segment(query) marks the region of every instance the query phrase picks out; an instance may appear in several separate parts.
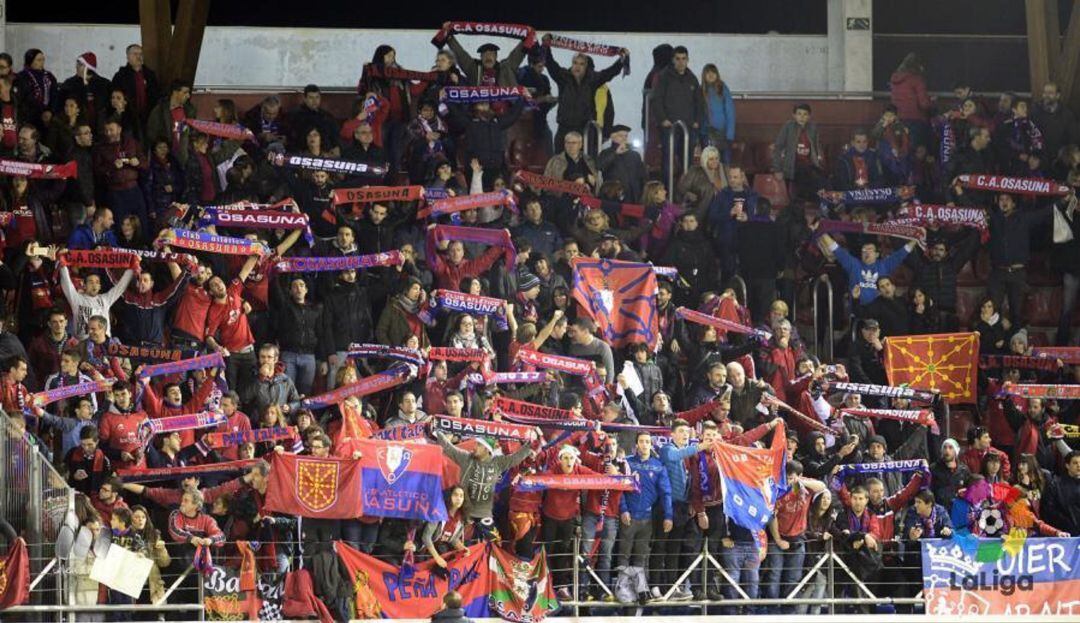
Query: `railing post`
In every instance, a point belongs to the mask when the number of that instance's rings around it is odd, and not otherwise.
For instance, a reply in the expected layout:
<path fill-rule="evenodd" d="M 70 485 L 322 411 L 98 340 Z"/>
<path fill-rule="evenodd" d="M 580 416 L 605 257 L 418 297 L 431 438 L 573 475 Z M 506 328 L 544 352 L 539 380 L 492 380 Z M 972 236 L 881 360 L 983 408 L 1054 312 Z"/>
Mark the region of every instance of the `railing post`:
<path fill-rule="evenodd" d="M 197 594 L 198 604 L 200 607 L 198 611 L 198 621 L 205 621 L 205 608 L 203 607 L 205 603 L 204 599 L 205 595 L 204 577 L 200 572 L 196 571 L 197 588 Z"/>
<path fill-rule="evenodd" d="M 827 333 L 826 342 L 828 356 L 827 361 L 832 362 L 834 355 L 833 335 L 834 329 L 834 294 L 832 285 L 827 273 L 821 275 L 813 282 L 812 303 L 814 338 L 815 351 L 820 358 L 825 358 L 820 344 L 819 307 L 819 288 L 824 283 L 826 287 L 826 296 L 828 316 L 826 320 Z"/>
<path fill-rule="evenodd" d="M 572 595 L 574 603 L 574 617 L 580 617 L 580 607 L 578 604 L 580 600 L 579 582 L 580 576 L 580 567 L 579 563 L 581 552 L 581 537 L 578 535 L 574 535 L 572 575 L 573 582 L 572 591 Z"/>
<path fill-rule="evenodd" d="M 595 120 L 589 120 L 584 129 L 583 142 L 584 154 L 595 159 L 597 157 L 603 142 L 603 130 Z M 595 151 L 592 148 L 592 143 L 591 139 L 595 131 L 596 137 Z"/>
<path fill-rule="evenodd" d="M 836 600 L 835 587 L 835 579 L 834 548 L 832 538 L 827 541 L 827 550 L 829 557 L 829 563 L 827 583 L 829 594 L 829 611 L 830 615 L 835 615 L 835 604 Z"/>

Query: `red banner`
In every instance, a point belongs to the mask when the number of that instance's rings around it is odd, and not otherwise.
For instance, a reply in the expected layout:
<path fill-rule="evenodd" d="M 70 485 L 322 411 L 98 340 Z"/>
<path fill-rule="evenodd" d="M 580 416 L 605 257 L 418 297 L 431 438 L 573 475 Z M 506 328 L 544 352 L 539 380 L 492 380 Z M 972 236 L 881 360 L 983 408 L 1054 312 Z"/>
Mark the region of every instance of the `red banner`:
<path fill-rule="evenodd" d="M 651 264 L 626 262 L 614 260 L 585 258 L 576 258 L 572 260 L 573 274 L 573 296 L 584 312 L 596 322 L 602 336 L 612 347 L 622 348 L 630 344 L 644 342 L 654 349 L 659 338 L 658 319 L 656 304 L 657 279 Z"/>
<path fill-rule="evenodd" d="M 114 269 L 122 270 L 127 269 L 138 270 L 140 265 L 140 259 L 137 255 L 124 251 L 115 251 L 106 249 L 98 250 L 83 250 L 76 249 L 66 251 L 59 256 L 61 265 L 66 265 L 78 267 L 84 267 Z"/>
<path fill-rule="evenodd" d="M 335 519 L 355 518 L 362 515 L 361 496 L 361 471 L 360 462 L 356 460 L 333 458 L 319 458 L 286 454 L 275 454 L 271 460 L 272 468 L 262 512 L 278 512 L 310 518 Z"/>
<path fill-rule="evenodd" d="M 523 623 L 538 623 L 544 619 L 546 615 L 559 607 L 548 567 L 546 555 L 543 549 L 536 553 L 530 561 L 525 562 L 499 547 L 492 547 L 489 563 L 491 588 L 489 594 L 489 605 L 492 616 L 498 616 L 508 621 Z"/>
<path fill-rule="evenodd" d="M 970 404 L 976 401 L 979 348 L 979 337 L 977 333 L 952 333 L 911 336 L 898 336 L 885 338 L 885 366 L 889 384 L 895 386 L 906 384 L 913 388 L 928 390 L 938 389 L 949 404 Z"/>
<path fill-rule="evenodd" d="M 371 186 L 360 188 L 344 188 L 332 190 L 332 201 L 334 205 L 358 203 L 386 202 L 395 201 L 415 201 L 421 199 L 424 188 L 420 186 L 403 186 L 399 187 L 383 186 Z"/>
<path fill-rule="evenodd" d="M 0 562 L 0 610 L 26 603 L 29 599 L 30 569 L 26 542 L 22 538 L 18 538 L 10 544 L 8 552 L 4 560 Z"/>

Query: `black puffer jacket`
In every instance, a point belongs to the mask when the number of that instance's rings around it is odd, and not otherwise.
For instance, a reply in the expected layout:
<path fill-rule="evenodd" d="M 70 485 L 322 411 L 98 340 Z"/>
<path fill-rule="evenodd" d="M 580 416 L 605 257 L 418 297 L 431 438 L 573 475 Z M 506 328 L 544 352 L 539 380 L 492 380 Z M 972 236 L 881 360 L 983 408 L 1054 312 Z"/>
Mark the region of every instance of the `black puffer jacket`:
<path fill-rule="evenodd" d="M 502 169 L 505 165 L 507 144 L 506 133 L 516 122 L 520 116 L 524 106 L 524 100 L 518 99 L 506 113 L 486 120 L 470 117 L 463 106 L 451 105 L 449 109 L 454 123 L 464 128 L 466 148 L 466 161 L 476 158 L 485 169 Z"/>
<path fill-rule="evenodd" d="M 349 283 L 338 280 L 326 294 L 323 301 L 322 330 L 323 338 L 320 342 L 320 346 L 325 352 L 318 354 L 321 358 L 338 351 L 347 351 L 351 343 L 367 343 L 372 341 L 374 328 L 371 311 L 371 307 L 366 290 L 359 282 Z"/>
<path fill-rule="evenodd" d="M 598 88 L 616 76 L 622 68 L 623 62 L 621 57 L 605 70 L 597 72 L 588 69 L 580 82 L 573 76 L 570 70 L 559 65 L 552 54 L 550 47 L 545 47 L 546 65 L 549 73 L 558 86 L 558 100 L 557 123 L 566 128 L 581 131 L 589 121 L 596 118 L 595 94 Z"/>
<path fill-rule="evenodd" d="M 274 293 L 275 305 L 272 311 L 280 350 L 305 354 L 314 354 L 320 347 L 320 338 L 323 326 L 323 304 L 308 302 L 302 305 L 296 303 L 283 288 L 287 288 L 288 282 L 277 281 L 271 284 L 271 289 Z"/>

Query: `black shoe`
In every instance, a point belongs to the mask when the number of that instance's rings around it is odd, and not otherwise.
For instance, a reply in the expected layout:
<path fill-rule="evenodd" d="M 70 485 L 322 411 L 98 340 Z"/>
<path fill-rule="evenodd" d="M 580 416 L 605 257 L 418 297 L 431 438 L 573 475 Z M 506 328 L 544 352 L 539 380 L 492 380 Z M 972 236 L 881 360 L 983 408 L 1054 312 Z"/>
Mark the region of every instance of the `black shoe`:
<path fill-rule="evenodd" d="M 648 604 L 652 597 L 649 592 L 640 592 L 638 595 L 638 605 L 644 606 Z"/>
<path fill-rule="evenodd" d="M 717 588 L 713 587 L 707 590 L 707 596 L 709 601 L 719 601 L 723 600 L 723 596 L 721 591 Z"/>

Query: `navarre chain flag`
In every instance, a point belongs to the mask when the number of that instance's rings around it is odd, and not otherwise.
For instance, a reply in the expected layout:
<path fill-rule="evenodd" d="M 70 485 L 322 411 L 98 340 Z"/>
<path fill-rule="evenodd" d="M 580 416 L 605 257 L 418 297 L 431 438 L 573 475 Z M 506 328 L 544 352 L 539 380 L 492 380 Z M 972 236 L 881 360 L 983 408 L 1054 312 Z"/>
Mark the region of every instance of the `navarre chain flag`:
<path fill-rule="evenodd" d="M 322 458 L 284 454 L 274 454 L 271 461 L 272 470 L 268 484 L 263 512 L 273 511 L 310 518 L 335 519 L 357 518 L 363 514 L 361 502 L 361 463 L 356 459 Z"/>
<path fill-rule="evenodd" d="M 655 347 L 659 336 L 656 302 L 657 281 L 652 265 L 603 259 L 577 258 L 572 261 L 573 273 L 573 296 L 585 312 L 597 323 L 605 340 L 615 347 L 620 348 L 632 343 L 645 342 L 651 349 Z"/>
<path fill-rule="evenodd" d="M 508 621 L 523 623 L 538 623 L 544 619 L 546 615 L 559 607 L 547 563 L 547 557 L 543 549 L 536 553 L 530 561 L 524 561 L 500 547 L 492 547 L 488 561 L 491 586 L 488 601 L 492 616 L 498 616 Z"/>
<path fill-rule="evenodd" d="M 738 525 L 755 532 L 765 527 L 773 514 L 777 500 L 786 493 L 788 488 L 786 475 L 785 444 L 786 434 L 782 421 L 775 430 L 771 447 L 767 449 L 759 449 L 720 442 L 712 452 L 719 468 L 725 513 Z"/>
<path fill-rule="evenodd" d="M 462 607 L 466 617 L 489 618 L 488 595 L 490 588 L 488 554 L 489 547 L 485 542 L 472 545 L 464 552 L 444 555 L 448 564 L 445 570 L 438 568 L 433 559 L 400 568 L 361 552 L 338 540 L 333 546 L 348 573 L 347 583 L 354 589 L 356 617 L 360 619 L 426 619 L 442 608 L 442 597 L 451 590 L 455 590 L 462 595 Z"/>
<path fill-rule="evenodd" d="M 894 386 L 905 384 L 913 388 L 928 390 L 937 389 L 949 404 L 973 403 L 976 399 L 979 350 L 979 337 L 977 333 L 952 333 L 909 336 L 894 336 L 885 338 L 885 366 L 889 384 Z"/>
<path fill-rule="evenodd" d="M 442 468 L 443 464 L 442 449 L 435 445 L 369 439 L 354 441 L 355 448 L 361 451 L 362 505 L 364 515 L 433 521 L 445 521 L 448 517 L 443 497 Z"/>
<path fill-rule="evenodd" d="M 4 559 L 0 561 L 0 610 L 26 603 L 29 599 L 30 587 L 30 572 L 28 552 L 26 542 L 20 537 L 12 542 Z"/>

